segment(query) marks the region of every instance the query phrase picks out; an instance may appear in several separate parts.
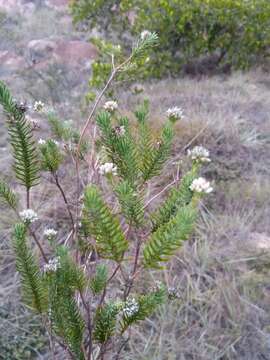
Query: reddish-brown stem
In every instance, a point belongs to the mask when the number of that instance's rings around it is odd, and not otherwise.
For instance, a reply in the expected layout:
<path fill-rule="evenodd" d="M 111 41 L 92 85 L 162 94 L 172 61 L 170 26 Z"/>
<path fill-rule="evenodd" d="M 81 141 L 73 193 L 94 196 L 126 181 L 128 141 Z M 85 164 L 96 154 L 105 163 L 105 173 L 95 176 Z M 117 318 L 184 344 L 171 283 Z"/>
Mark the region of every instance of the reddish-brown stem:
<path fill-rule="evenodd" d="M 26 206 L 28 210 L 30 207 L 30 189 L 28 186 L 26 189 Z"/>
<path fill-rule="evenodd" d="M 114 277 L 117 273 L 120 268 L 120 264 L 117 265 L 117 266 L 110 277 L 107 281 L 105 286 L 100 300 L 99 303 L 98 307 L 102 307 L 101 306 L 106 296 L 107 286 L 109 283 Z"/>
<path fill-rule="evenodd" d="M 82 130 L 78 144 L 77 151 L 77 155 L 79 155 L 79 153 L 82 141 L 85 134 L 93 116 L 101 99 L 113 80 L 117 72 L 117 69 L 114 69 L 111 74 L 105 86 L 98 96 L 95 102 L 87 120 Z"/>
<path fill-rule="evenodd" d="M 138 236 L 137 241 L 135 253 L 135 257 L 132 272 L 127 284 L 126 283 L 126 288 L 124 294 L 124 299 L 127 299 L 128 295 L 129 295 L 132 288 L 135 277 L 135 275 L 137 271 L 138 264 L 140 251 L 141 244 L 141 240 Z"/>
<path fill-rule="evenodd" d="M 48 259 L 41 245 L 34 232 L 29 228 L 29 231 L 35 242 L 38 247 L 43 258 L 46 263 L 48 263 Z"/>
<path fill-rule="evenodd" d="M 60 185 L 58 177 L 56 173 L 53 173 L 53 175 L 56 185 L 58 188 L 63 198 L 64 202 L 66 205 L 67 210 L 72 224 L 73 232 L 75 231 L 75 225 L 72 213 L 70 209 L 69 204 L 66 197 L 65 193 L 61 185 Z"/>
<path fill-rule="evenodd" d="M 148 201 L 144 206 L 144 209 L 148 207 L 151 202 L 161 195 L 169 188 L 176 184 L 178 181 L 178 179 L 173 180 L 171 183 L 168 184 L 159 192 L 150 199 Z"/>

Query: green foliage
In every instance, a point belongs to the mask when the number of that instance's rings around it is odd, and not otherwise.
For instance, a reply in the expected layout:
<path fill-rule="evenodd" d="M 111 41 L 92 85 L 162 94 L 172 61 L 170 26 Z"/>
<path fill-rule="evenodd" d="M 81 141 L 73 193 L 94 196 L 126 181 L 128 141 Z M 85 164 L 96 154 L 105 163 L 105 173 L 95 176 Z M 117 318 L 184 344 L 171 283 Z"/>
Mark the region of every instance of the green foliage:
<path fill-rule="evenodd" d="M 153 177 L 159 175 L 161 171 L 163 166 L 170 155 L 173 137 L 173 130 L 172 125 L 169 121 L 168 123 L 164 125 L 160 138 L 156 142 L 153 147 L 149 147 L 148 151 L 148 155 L 143 157 L 142 168 L 143 178 L 144 182 L 147 181 Z"/>
<path fill-rule="evenodd" d="M 86 285 L 86 280 L 83 271 L 75 263 L 71 258 L 68 252 L 68 249 L 64 247 L 59 247 L 56 254 L 59 256 L 60 265 L 56 271 L 48 272 L 46 275 L 46 279 L 49 291 L 49 305 L 50 311 L 49 315 L 53 330 L 56 335 L 64 339 L 65 343 L 76 358 L 77 359 L 84 359 L 81 347 L 83 336 L 84 326 L 84 322 L 79 309 L 76 303 L 75 296 L 75 290 L 82 292 Z"/>
<path fill-rule="evenodd" d="M 105 264 L 100 264 L 98 266 L 97 264 L 95 276 L 90 280 L 90 287 L 94 295 L 96 295 L 102 292 L 104 289 L 106 285 L 108 277 L 108 270 Z"/>
<path fill-rule="evenodd" d="M 98 114 L 96 121 L 101 133 L 101 142 L 105 149 L 108 157 L 117 167 L 117 172 L 120 177 L 128 181 L 133 185 L 137 179 L 139 175 L 139 162 L 138 158 L 139 156 L 137 150 L 136 145 L 129 130 L 129 123 L 127 118 L 120 118 L 118 122 L 114 128 L 111 120 L 111 115 L 107 112 L 102 112 Z M 123 126 L 125 130 L 125 135 L 119 135 L 116 128 Z"/>
<path fill-rule="evenodd" d="M 180 185 L 176 188 L 172 188 L 168 196 L 164 202 L 160 206 L 156 212 L 151 215 L 152 227 L 152 231 L 155 231 L 161 226 L 168 222 L 172 217 L 176 215 L 177 211 L 182 207 L 188 205 L 192 199 L 193 193 L 190 189 L 190 186 L 193 180 L 197 177 L 198 173 L 197 169 L 195 166 L 192 171 L 188 172 L 181 180 Z"/>
<path fill-rule="evenodd" d="M 144 61 L 144 66 L 137 76 L 142 78 L 147 77 L 159 77 L 170 74 L 177 75 L 184 64 L 204 56 L 217 55 L 216 67 L 228 64 L 235 68 L 246 68 L 266 57 L 269 57 L 270 31 L 270 4 L 268 0 L 176 0 L 166 0 L 159 2 L 155 0 L 121 0 L 117 3 L 110 1 L 96 1 L 92 2 L 85 0 L 78 0 L 73 2 L 71 7 L 75 22 L 81 22 L 88 23 L 88 28 L 98 27 L 109 42 L 117 40 L 122 47 L 124 54 L 128 49 L 129 45 L 127 40 L 131 36 L 136 36 L 146 29 L 159 34 L 159 51 L 152 50 L 148 53 L 151 61 Z M 111 61 L 110 56 L 105 60 L 103 54 L 99 60 L 99 70 L 92 75 L 102 77 L 102 68 Z M 128 20 L 129 12 L 133 13 L 133 21 Z"/>
<path fill-rule="evenodd" d="M 144 217 L 144 212 L 142 199 L 138 195 L 135 190 L 128 181 L 121 181 L 116 188 L 116 192 L 119 202 L 121 206 L 121 212 L 126 219 L 129 224 L 134 224 L 137 228 L 142 224 Z"/>
<path fill-rule="evenodd" d="M 99 307 L 96 312 L 95 321 L 94 335 L 94 339 L 100 343 L 105 343 L 114 333 L 116 326 L 116 321 L 117 315 L 119 311 L 119 306 L 116 304 L 112 303 L 108 303 L 103 306 L 104 307 Z"/>
<path fill-rule="evenodd" d="M 66 133 L 66 129 L 63 123 L 55 114 L 51 112 L 51 113 L 48 114 L 48 121 L 50 125 L 52 133 L 59 139 L 64 139 L 68 138 L 68 134 Z"/>
<path fill-rule="evenodd" d="M 55 173 L 58 169 L 61 163 L 63 158 L 58 145 L 54 140 L 50 139 L 48 140 L 47 140 L 45 144 L 40 145 L 40 149 L 42 157 L 41 162 L 41 166 L 43 170 L 46 170 Z"/>
<path fill-rule="evenodd" d="M 4 83 L 0 81 L 0 104 L 2 105 L 8 119 L 7 124 L 10 137 L 10 142 L 13 149 L 14 165 L 13 165 L 16 176 L 20 183 L 28 189 L 37 184 L 39 179 L 37 154 L 34 142 L 31 128 L 27 123 L 24 114 L 24 109 L 19 106 L 13 99 L 8 89 Z"/>
<path fill-rule="evenodd" d="M 108 207 L 104 202 L 98 189 L 94 186 L 88 186 L 85 191 L 84 198 L 83 221 L 83 225 L 87 232 L 95 238 L 98 252 L 103 257 L 112 259 L 118 262 L 122 260 L 124 253 L 128 247 L 128 243 L 121 229 L 118 219 L 112 213 Z"/>
<path fill-rule="evenodd" d="M 139 296 L 137 300 L 135 300 L 138 304 L 138 311 L 135 311 L 133 315 L 128 316 L 124 313 L 121 322 L 121 333 L 125 332 L 128 327 L 132 324 L 139 321 L 144 320 L 149 317 L 155 312 L 157 308 L 165 302 L 166 298 L 166 291 L 164 285 L 160 284 L 157 288 L 147 294 Z M 127 299 L 127 304 L 129 301 Z"/>
<path fill-rule="evenodd" d="M 0 181 L 0 201 L 8 205 L 13 209 L 16 209 L 17 205 L 17 197 L 15 193 L 11 190 L 8 184 L 3 181 Z"/>
<path fill-rule="evenodd" d="M 52 285 L 49 294 L 51 299 L 50 303 L 51 307 L 51 317 L 52 327 L 55 334 L 63 339 L 76 359 L 80 360 L 84 359 L 81 347 L 83 337 L 84 323 L 75 300 L 69 290 L 65 287 L 65 283 L 61 285 L 59 281 Z"/>
<path fill-rule="evenodd" d="M 23 296 L 25 303 L 34 310 L 40 313 L 42 313 L 47 310 L 46 290 L 44 286 L 41 274 L 37 262 L 32 253 L 26 242 L 26 228 L 24 224 L 19 223 L 14 226 L 13 243 L 13 247 L 15 252 L 16 258 L 16 266 L 17 270 L 20 274 Z"/>
<path fill-rule="evenodd" d="M 144 262 L 145 267 L 156 268 L 160 268 L 160 262 L 166 262 L 182 244 L 183 240 L 186 240 L 191 233 L 194 227 L 197 213 L 197 210 L 192 203 L 191 204 L 180 208 L 175 216 L 171 220 L 160 227 L 152 234 L 146 243 L 143 250 Z"/>
<path fill-rule="evenodd" d="M 145 58 L 146 55 L 145 55 L 149 50 L 154 48 L 158 43 L 158 35 L 154 32 L 150 32 L 149 35 L 142 37 L 139 38 L 133 47 L 131 56 L 133 60 L 139 60 Z"/>
<path fill-rule="evenodd" d="M 140 157 L 140 168 L 142 173 L 146 175 L 147 171 L 147 167 L 154 161 L 155 141 L 154 136 L 153 138 L 152 130 L 149 125 L 148 121 L 149 109 L 149 104 L 146 99 L 141 106 L 135 111 L 135 115 L 138 121 L 138 129 L 139 135 L 138 146 Z M 156 145 L 157 147 L 157 140 Z"/>
<path fill-rule="evenodd" d="M 79 267 L 71 257 L 69 253 L 68 248 L 64 246 L 62 246 L 57 248 L 57 255 L 59 256 L 60 260 L 60 265 L 61 273 L 60 271 L 59 278 L 60 276 L 62 282 L 73 292 L 76 290 L 83 292 L 86 287 L 87 283 L 87 281 L 84 273 L 81 267 Z"/>
<path fill-rule="evenodd" d="M 50 125 L 53 135 L 64 143 L 64 148 L 70 151 L 75 154 L 80 136 L 78 129 L 74 125 L 72 120 L 65 121 L 61 121 L 54 113 L 48 113 L 48 121 Z M 82 158 L 87 151 L 89 147 L 87 140 L 83 140 L 80 146 L 80 157 Z"/>

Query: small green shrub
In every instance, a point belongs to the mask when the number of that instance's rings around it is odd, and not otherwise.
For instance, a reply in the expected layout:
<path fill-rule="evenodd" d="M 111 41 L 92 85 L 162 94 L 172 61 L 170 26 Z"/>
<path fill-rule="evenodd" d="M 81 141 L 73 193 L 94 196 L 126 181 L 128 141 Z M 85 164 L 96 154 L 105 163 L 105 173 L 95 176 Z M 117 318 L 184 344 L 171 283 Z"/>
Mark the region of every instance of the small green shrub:
<path fill-rule="evenodd" d="M 158 306 L 171 299 L 174 292 L 161 283 L 150 283 L 146 292 L 140 285 L 151 269 L 160 270 L 191 235 L 194 229 L 199 210 L 199 203 L 204 195 L 212 191 L 210 183 L 198 176 L 202 163 L 210 161 L 208 151 L 199 146 L 189 152 L 191 170 L 180 179 L 178 166 L 173 167 L 172 180 L 159 193 L 149 196 L 152 180 L 160 175 L 171 154 L 175 123 L 182 118 L 182 109 L 175 107 L 168 110 L 166 120 L 156 136 L 149 124 L 149 110 L 147 101 L 134 111 L 135 124 L 119 112 L 117 102 L 112 100 L 105 103 L 102 110 L 97 111 L 100 100 L 117 73 L 125 71 L 158 41 L 155 34 L 149 34 L 143 39 L 139 39 L 134 46 L 131 55 L 120 64 L 115 63 L 106 85 L 99 95 L 82 130 L 77 131 L 72 123 L 64 123 L 51 114 L 48 119 L 52 134 L 52 139 L 36 139 L 30 119 L 25 115 L 29 108 L 23 103 L 17 103 L 4 83 L 0 81 L 0 103 L 3 108 L 9 133 L 14 163 L 13 168 L 17 182 L 22 188 L 20 193 L 25 193 L 25 197 L 19 197 L 7 183 L 1 182 L 0 199 L 14 211 L 18 221 L 13 225 L 12 242 L 24 303 L 41 317 L 50 339 L 50 347 L 54 357 L 55 342 L 61 347 L 63 354 L 75 360 L 95 359 L 104 360 L 105 355 L 118 358 L 134 326 L 152 315 Z M 33 209 L 33 190 L 47 179 L 53 183 L 61 196 L 67 213 L 67 219 L 60 231 L 57 216 L 53 220 L 54 228 L 45 227 L 41 217 Z M 75 196 L 63 187 L 61 175 L 64 166 L 68 167 L 71 188 L 75 189 Z M 167 190 L 168 198 L 152 211 L 149 205 Z M 33 105 L 33 111 L 41 113 L 45 106 L 40 100 Z M 53 207 L 54 201 L 52 193 L 49 203 Z M 89 129 L 91 136 L 85 136 Z"/>

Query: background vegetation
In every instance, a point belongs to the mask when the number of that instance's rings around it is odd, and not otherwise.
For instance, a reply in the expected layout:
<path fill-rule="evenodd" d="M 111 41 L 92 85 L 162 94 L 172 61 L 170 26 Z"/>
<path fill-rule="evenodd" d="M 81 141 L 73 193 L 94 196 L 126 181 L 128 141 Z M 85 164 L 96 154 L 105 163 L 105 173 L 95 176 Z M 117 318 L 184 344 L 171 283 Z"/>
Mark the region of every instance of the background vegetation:
<path fill-rule="evenodd" d="M 140 0 L 102 1 L 74 0 L 71 7 L 75 23 L 83 23 L 85 29 L 97 28 L 103 36 L 103 41 L 98 41 L 100 52 L 100 58 L 94 65 L 94 75 L 98 78 L 104 76 L 109 67 L 104 52 L 110 53 L 113 49 L 109 44 L 121 45 L 121 50 L 115 48 L 115 54 L 119 55 L 129 49 L 130 39 L 145 30 L 156 32 L 160 39 L 159 51 L 153 50 L 139 75 L 140 78 L 151 77 L 158 78 L 169 75 L 176 76 L 185 71 L 196 73 L 201 72 L 229 71 L 233 69 L 245 69 L 268 58 L 270 38 L 269 32 L 270 20 L 270 5 L 268 0 L 249 0 L 245 1 L 225 0 L 182 0 L 146 1 Z"/>

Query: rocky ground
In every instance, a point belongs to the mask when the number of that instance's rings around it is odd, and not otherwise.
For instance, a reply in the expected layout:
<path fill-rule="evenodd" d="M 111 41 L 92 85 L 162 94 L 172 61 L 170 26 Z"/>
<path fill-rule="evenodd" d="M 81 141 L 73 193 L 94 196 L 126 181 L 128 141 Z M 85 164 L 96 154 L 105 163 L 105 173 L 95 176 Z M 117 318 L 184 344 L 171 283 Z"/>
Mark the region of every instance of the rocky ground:
<path fill-rule="evenodd" d="M 36 0 L 32 1 L 22 0 L 0 0 L 0 75 L 2 80 L 6 80 L 20 98 L 40 99 L 50 103 L 55 106 L 61 105 L 63 109 L 68 104 L 72 104 L 87 86 L 91 62 L 96 54 L 95 48 L 85 37 L 82 33 L 75 31 L 72 25 L 72 20 L 68 12 L 68 1 L 62 0 Z"/>

